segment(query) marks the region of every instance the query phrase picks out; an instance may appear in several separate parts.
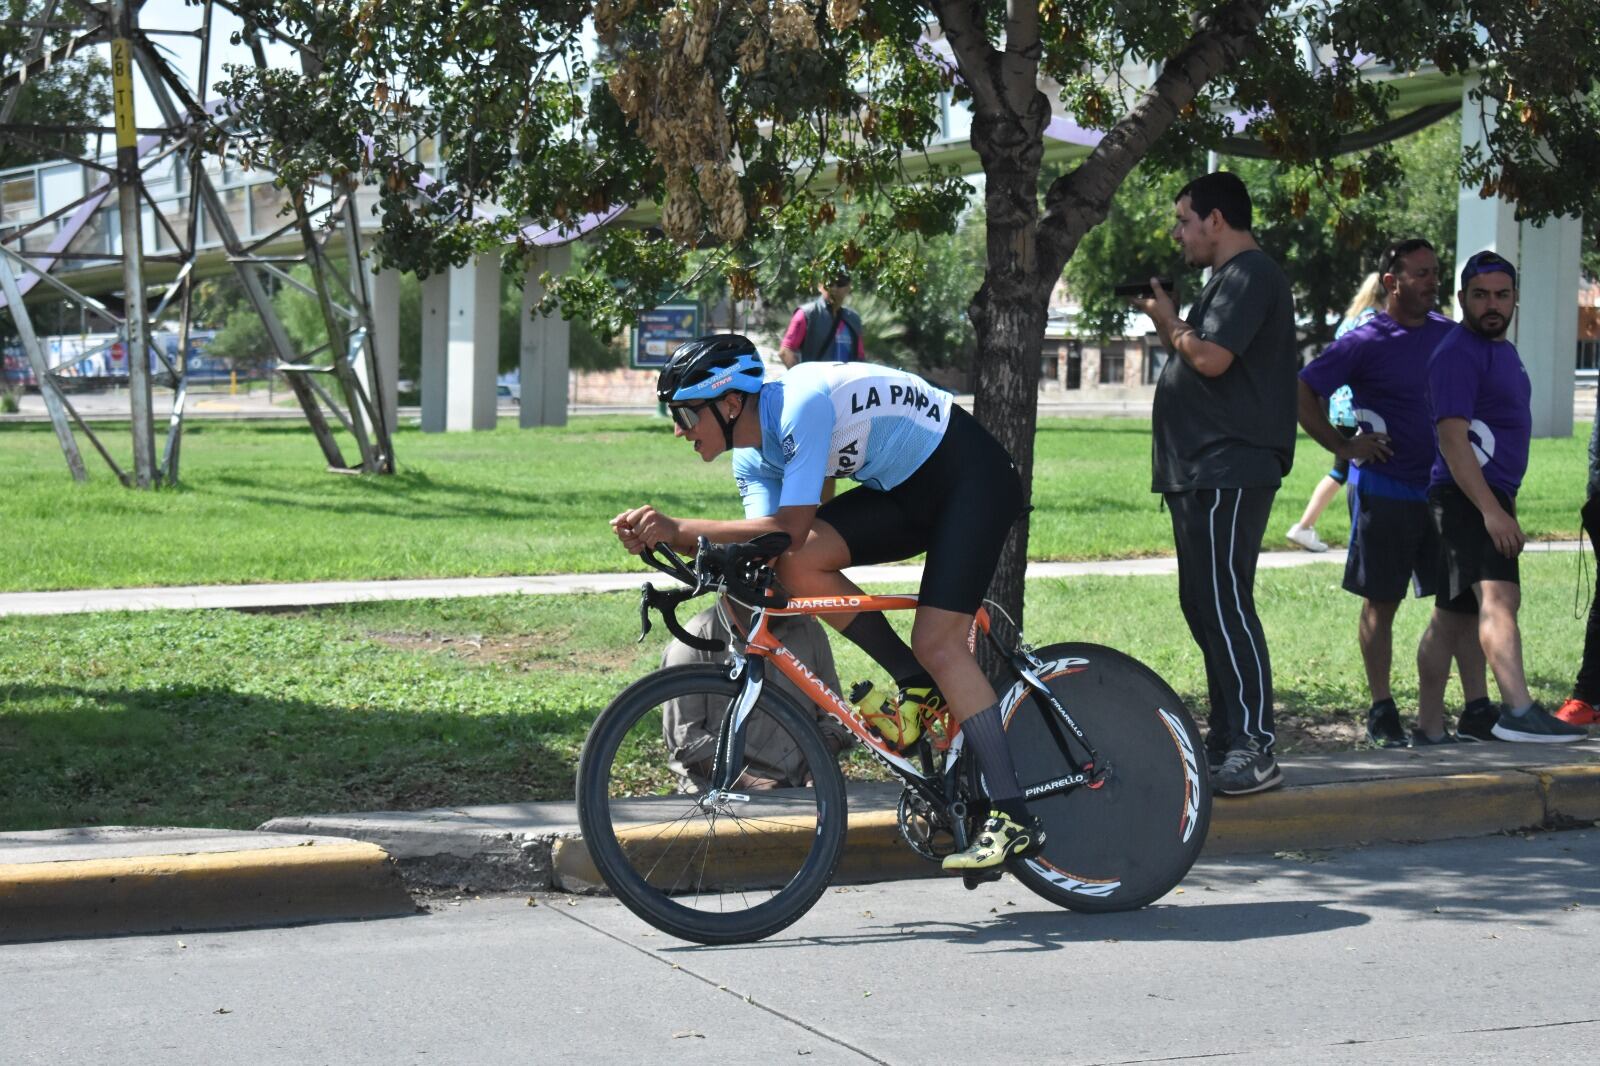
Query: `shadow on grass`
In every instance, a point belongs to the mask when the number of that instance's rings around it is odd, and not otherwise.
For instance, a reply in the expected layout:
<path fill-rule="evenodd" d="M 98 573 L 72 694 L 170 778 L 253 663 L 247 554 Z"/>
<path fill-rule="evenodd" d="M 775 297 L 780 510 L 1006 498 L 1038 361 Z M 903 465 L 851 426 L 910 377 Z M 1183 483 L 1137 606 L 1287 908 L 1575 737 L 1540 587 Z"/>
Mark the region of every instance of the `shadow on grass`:
<path fill-rule="evenodd" d="M 453 520 L 462 518 L 524 520 L 551 512 L 573 514 L 595 513 L 597 525 L 603 525 L 610 514 L 593 491 L 521 491 L 471 484 L 437 481 L 422 473 L 403 473 L 380 479 L 352 479 L 340 482 L 341 493 L 331 498 L 307 498 L 299 486 L 286 486 L 279 492 L 263 491 L 258 479 L 219 473 L 206 481 L 230 491 L 230 500 L 271 507 L 308 511 L 393 517 L 402 511 L 407 519 Z M 653 505 L 669 513 L 697 513 L 705 508 L 705 495 L 700 492 L 653 492 L 649 493 Z M 430 509 L 417 504 L 428 497 L 445 497 Z M 352 493 L 363 493 L 366 503 L 352 498 Z M 517 506 L 496 506 L 497 501 Z"/>
<path fill-rule="evenodd" d="M 472 715 L 445 712 L 368 710 L 242 693 L 226 688 L 168 684 L 145 688 L 104 689 L 58 685 L 0 687 L 0 829 L 35 829 L 108 824 L 251 828 L 277 815 L 428 808 L 570 797 L 577 750 L 548 743 L 556 728 L 540 715 Z"/>

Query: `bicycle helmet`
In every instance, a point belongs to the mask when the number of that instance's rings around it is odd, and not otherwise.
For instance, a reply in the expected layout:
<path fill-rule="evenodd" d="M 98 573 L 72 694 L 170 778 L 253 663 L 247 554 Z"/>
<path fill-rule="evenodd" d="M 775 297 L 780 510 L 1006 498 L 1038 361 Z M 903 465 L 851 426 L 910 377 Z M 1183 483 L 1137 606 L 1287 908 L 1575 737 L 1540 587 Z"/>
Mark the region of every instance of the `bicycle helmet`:
<path fill-rule="evenodd" d="M 683 404 L 694 401 L 705 401 L 695 406 L 708 407 L 723 432 L 726 448 L 733 449 L 734 426 L 713 402 L 730 391 L 757 393 L 761 388 L 765 365 L 752 341 L 739 334 L 712 334 L 681 345 L 662 369 L 658 377 L 657 394 L 659 402 Z"/>
<path fill-rule="evenodd" d="M 681 345 L 660 372 L 657 387 L 658 400 L 663 403 L 716 399 L 732 389 L 752 394 L 760 389 L 765 366 L 753 342 L 740 334 L 710 334 Z"/>

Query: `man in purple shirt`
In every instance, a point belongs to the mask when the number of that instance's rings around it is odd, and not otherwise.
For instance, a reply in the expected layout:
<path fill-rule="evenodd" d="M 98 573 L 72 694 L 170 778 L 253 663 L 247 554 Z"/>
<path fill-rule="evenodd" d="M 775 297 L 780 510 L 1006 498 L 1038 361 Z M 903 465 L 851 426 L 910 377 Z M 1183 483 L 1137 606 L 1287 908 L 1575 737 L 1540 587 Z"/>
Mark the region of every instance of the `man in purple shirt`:
<path fill-rule="evenodd" d="M 1474 630 L 1497 682 L 1504 705 L 1489 731 L 1494 737 L 1509 741 L 1557 743 L 1584 740 L 1588 731 L 1557 719 L 1533 700 L 1526 685 L 1517 616 L 1520 605 L 1518 556 L 1526 541 L 1515 515 L 1515 497 L 1527 467 L 1531 430 L 1531 382 L 1514 346 L 1504 338 L 1517 304 L 1516 268 L 1492 250 L 1474 254 L 1462 268 L 1458 298 L 1463 321 L 1446 335 L 1429 360 L 1428 376 L 1437 445 L 1427 494 L 1431 514 L 1442 543 L 1436 605 L 1430 627 L 1444 638 L 1427 651 L 1419 650 L 1419 671 L 1448 669 L 1447 643 Z M 1464 718 L 1457 728 L 1470 732 L 1478 725 Z"/>
<path fill-rule="evenodd" d="M 1433 594 L 1439 547 L 1426 500 L 1435 445 L 1428 399 L 1428 358 L 1454 324 L 1436 312 L 1440 265 L 1432 245 L 1417 237 L 1390 246 L 1380 260 L 1379 273 L 1387 296 L 1385 310 L 1343 335 L 1299 373 L 1298 418 L 1310 437 L 1353 466 L 1350 487 L 1351 532 L 1343 588 L 1363 598 L 1358 635 L 1372 701 L 1367 720 L 1368 739 L 1379 747 L 1404 747 L 1407 743 L 1391 688 L 1393 620 L 1410 584 L 1418 597 Z M 1445 653 L 1460 662 L 1463 688 L 1471 706 L 1488 705 L 1483 656 L 1474 634 L 1467 634 Z M 1412 745 L 1454 742 L 1457 737 L 1444 729 L 1443 697 L 1445 675 L 1435 692 L 1425 683 Z M 1348 440 L 1328 422 L 1326 397 L 1346 383 L 1351 388 L 1359 434 Z"/>

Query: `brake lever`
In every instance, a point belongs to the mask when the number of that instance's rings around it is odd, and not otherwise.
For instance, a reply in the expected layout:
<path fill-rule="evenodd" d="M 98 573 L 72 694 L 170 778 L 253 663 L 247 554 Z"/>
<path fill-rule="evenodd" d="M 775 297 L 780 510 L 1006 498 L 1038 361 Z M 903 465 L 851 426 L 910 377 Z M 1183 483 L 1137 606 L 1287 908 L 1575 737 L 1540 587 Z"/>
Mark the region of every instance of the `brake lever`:
<path fill-rule="evenodd" d="M 686 631 L 676 617 L 676 608 L 678 604 L 699 594 L 693 591 L 671 591 L 663 592 L 654 588 L 652 584 L 646 582 L 641 588 L 640 615 L 641 633 L 638 643 L 642 643 L 652 627 L 649 611 L 654 608 L 660 612 L 663 622 L 678 641 L 694 649 L 713 653 L 725 650 L 727 643 L 719 639 L 698 637 Z"/>
<path fill-rule="evenodd" d="M 647 582 L 641 588 L 640 615 L 641 634 L 636 643 L 643 643 L 652 627 L 650 616 L 650 609 L 654 592 L 653 586 Z"/>

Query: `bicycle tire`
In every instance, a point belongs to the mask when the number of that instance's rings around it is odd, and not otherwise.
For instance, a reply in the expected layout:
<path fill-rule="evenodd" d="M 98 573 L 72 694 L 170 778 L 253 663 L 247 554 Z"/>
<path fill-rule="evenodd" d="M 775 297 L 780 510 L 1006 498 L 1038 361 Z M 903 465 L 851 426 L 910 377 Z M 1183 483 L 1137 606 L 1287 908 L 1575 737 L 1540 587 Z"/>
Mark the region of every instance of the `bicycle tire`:
<path fill-rule="evenodd" d="M 1029 802 L 1029 810 L 1043 821 L 1047 838 L 1042 854 L 1009 863 L 1010 870 L 1032 891 L 1071 911 L 1112 912 L 1142 908 L 1176 887 L 1198 858 L 1209 830 L 1212 799 L 1202 737 L 1181 698 L 1150 668 L 1116 649 L 1085 643 L 1061 643 L 1036 650 L 1035 656 L 1051 665 L 1039 675 L 1095 747 L 1107 777 L 1096 787 L 1082 786 Z M 1032 785 L 1056 780 L 1068 771 L 1056 737 L 1043 716 L 1051 712 L 1044 701 L 1028 694 L 1007 710 L 1007 734 L 1024 792 Z"/>
<path fill-rule="evenodd" d="M 586 848 L 605 884 L 635 914 L 665 934 L 704 944 L 744 943 L 765 938 L 793 923 L 815 903 L 832 879 L 843 850 L 847 820 L 844 780 L 811 715 L 769 681 L 746 721 L 747 742 L 755 728 L 777 729 L 764 750 L 804 761 L 811 783 L 769 790 L 746 790 L 751 803 L 731 801 L 708 810 L 700 796 L 680 792 L 663 796 L 656 764 L 665 770 L 666 748 L 661 741 L 661 706 L 676 699 L 708 698 L 720 713 L 742 690 L 725 665 L 693 664 L 662 669 L 629 686 L 598 716 L 587 737 L 578 763 L 577 785 L 579 819 Z"/>

